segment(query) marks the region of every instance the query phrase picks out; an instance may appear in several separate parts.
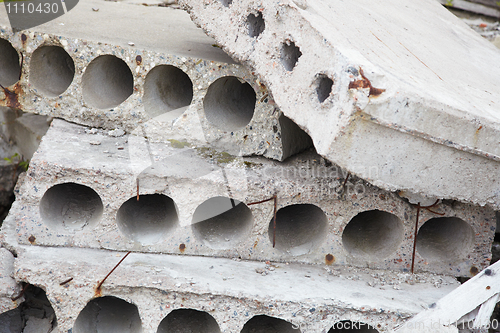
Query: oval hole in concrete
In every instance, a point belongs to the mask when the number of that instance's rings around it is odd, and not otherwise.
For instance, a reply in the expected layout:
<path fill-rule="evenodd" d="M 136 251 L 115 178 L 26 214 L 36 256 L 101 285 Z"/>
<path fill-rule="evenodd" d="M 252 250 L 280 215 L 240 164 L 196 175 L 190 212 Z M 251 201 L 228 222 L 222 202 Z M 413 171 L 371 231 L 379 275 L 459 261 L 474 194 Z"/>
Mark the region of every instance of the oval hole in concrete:
<path fill-rule="evenodd" d="M 200 239 L 208 246 L 215 249 L 229 249 L 236 245 L 250 234 L 253 223 L 253 217 L 250 209 L 243 203 L 237 200 L 219 196 L 211 198 L 207 200 L 197 207 L 193 215 L 192 228 L 196 238 Z"/>
<path fill-rule="evenodd" d="M 178 216 L 176 206 L 174 202 L 170 197 L 159 194 L 150 194 L 146 195 L 140 195 L 138 201 L 136 196 L 131 198 L 121 205 L 117 213 L 116 219 L 118 227 L 122 234 L 128 238 L 145 245 L 153 244 L 162 240 L 168 232 L 174 229 L 178 223 Z"/>
<path fill-rule="evenodd" d="M 19 57 L 18 53 L 14 47 L 12 46 L 10 42 L 4 39 L 0 38 L 0 83 L 3 87 L 7 87 L 12 85 L 16 83 L 19 79 L 20 69 Z"/>
<path fill-rule="evenodd" d="M 275 247 L 279 250 L 295 255 L 300 255 L 309 253 L 320 245 L 323 241 L 328 228 L 328 221 L 324 212 L 317 206 L 310 204 L 297 204 L 284 207 L 277 211 L 276 226 L 276 242 Z M 268 229 L 268 233 L 271 244 L 273 239 L 273 220 L 271 219 Z"/>
<path fill-rule="evenodd" d="M 299 47 L 296 46 L 294 42 L 287 42 L 282 44 L 281 53 L 281 61 L 283 65 L 287 71 L 292 71 L 296 65 L 297 64 L 298 60 L 302 55 L 301 51 L 300 51 Z"/>
<path fill-rule="evenodd" d="M 264 315 L 257 315 L 248 320 L 241 331 L 241 333 L 296 333 L 300 333 L 300 329 L 294 329 L 294 327 L 291 323 L 281 319 Z"/>
<path fill-rule="evenodd" d="M 319 102 L 322 103 L 329 97 L 332 90 L 333 82 L 334 81 L 327 76 L 323 74 L 319 74 L 317 77 L 316 84 L 317 87 L 316 90 Z"/>
<path fill-rule="evenodd" d="M 147 74 L 144 85 L 144 94 L 143 99 L 145 110 L 151 117 L 156 117 L 166 112 L 190 105 L 193 97 L 193 85 L 191 80 L 187 74 L 177 67 L 170 65 L 160 65 L 155 67 Z"/>
<path fill-rule="evenodd" d="M 97 224 L 101 217 L 103 212 L 103 205 L 100 196 L 91 188 L 84 185 L 73 183 L 62 183 L 54 186 L 47 190 L 41 199 L 39 207 L 42 220 L 50 229 L 61 231 L 69 230 L 73 231 L 93 227 Z"/>
<path fill-rule="evenodd" d="M 233 76 L 226 76 L 218 79 L 209 86 L 203 103 L 206 117 L 211 124 L 223 130 L 228 131 L 236 130 L 245 127 L 252 119 L 256 102 L 256 94 L 252 87 L 246 82 L 242 82 L 237 78 Z"/>
<path fill-rule="evenodd" d="M 73 60 L 67 52 L 62 47 L 56 46 L 41 46 L 34 51 L 30 63 L 30 83 L 42 94 L 48 97 L 56 97 L 64 93 L 74 79 L 75 68 Z"/>
<path fill-rule="evenodd" d="M 379 331 L 377 330 L 371 326 L 365 323 L 359 322 L 353 322 L 349 320 L 343 320 L 345 321 L 340 321 L 334 324 L 330 330 L 329 329 L 328 333 L 376 333 Z"/>
<path fill-rule="evenodd" d="M 103 55 L 96 58 L 88 65 L 82 78 L 82 90 L 84 100 L 91 106 L 100 109 L 107 109 L 116 107 L 127 99 L 133 92 L 133 88 L 134 82 L 131 70 L 123 60 L 113 55 Z"/>
<path fill-rule="evenodd" d="M 156 333 L 183 333 L 187 332 L 212 333 L 219 333 L 220 329 L 215 319 L 209 314 L 205 312 L 191 309 L 177 309 L 169 313 L 161 322 Z"/>
<path fill-rule="evenodd" d="M 121 299 L 111 296 L 104 296 L 90 301 L 79 314 L 72 329 L 72 333 L 138 333 L 142 332 L 142 325 L 138 310 L 136 306 Z"/>
<path fill-rule="evenodd" d="M 232 4 L 232 0 L 220 0 L 220 2 L 221 2 L 223 6 L 228 7 Z"/>
<path fill-rule="evenodd" d="M 348 223 L 344 229 L 342 236 L 343 245 L 350 254 L 356 257 L 371 261 L 376 261 L 387 258 L 397 250 L 404 238 L 404 228 L 400 219 L 396 216 L 390 213 L 378 210 L 372 210 L 359 213 Z"/>
<path fill-rule="evenodd" d="M 422 257 L 431 262 L 442 261 L 447 261 L 447 262 L 459 260 L 467 256 L 473 249 L 475 241 L 474 231 L 468 223 L 457 217 L 441 217 L 430 219 L 421 226 L 417 235 L 416 247 L 418 252 Z"/>
<path fill-rule="evenodd" d="M 258 14 L 249 14 L 247 17 L 247 24 L 249 36 L 253 38 L 253 37 L 257 37 L 264 31 L 265 27 L 265 22 L 264 20 L 261 12 L 256 13 Z"/>

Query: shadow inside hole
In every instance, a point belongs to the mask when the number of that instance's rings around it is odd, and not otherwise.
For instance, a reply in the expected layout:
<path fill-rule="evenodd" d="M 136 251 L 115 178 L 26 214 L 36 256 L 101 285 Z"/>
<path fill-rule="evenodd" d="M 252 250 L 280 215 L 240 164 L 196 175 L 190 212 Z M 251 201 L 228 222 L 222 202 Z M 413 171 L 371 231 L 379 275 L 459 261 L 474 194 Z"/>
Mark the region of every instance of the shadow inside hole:
<path fill-rule="evenodd" d="M 463 259 L 472 251 L 475 241 L 474 231 L 468 223 L 457 217 L 442 217 L 430 219 L 421 226 L 418 232 L 416 242 L 416 249 L 421 256 L 430 262 L 437 262 L 442 261 L 451 262 Z"/>
<path fill-rule="evenodd" d="M 82 77 L 82 91 L 84 100 L 91 106 L 100 109 L 107 109 L 116 107 L 127 99 L 133 92 L 134 81 L 132 73 L 125 61 L 113 55 L 101 55 L 91 61 L 87 67 Z"/>
<path fill-rule="evenodd" d="M 228 7 L 232 4 L 233 1 L 231 0 L 220 0 L 220 2 L 221 2 L 223 6 Z"/>
<path fill-rule="evenodd" d="M 206 118 L 213 125 L 223 130 L 228 131 L 236 130 L 245 127 L 251 120 L 253 116 L 256 102 L 256 94 L 253 88 L 245 81 L 241 82 L 237 77 L 231 76 L 226 76 L 218 79 L 210 85 L 205 96 L 203 104 Z"/>
<path fill-rule="evenodd" d="M 159 65 L 154 68 L 147 74 L 144 85 L 144 94 L 143 99 L 145 111 L 152 117 L 158 116 L 164 113 L 190 105 L 193 97 L 193 83 L 187 74 L 177 67 L 170 65 Z"/>
<path fill-rule="evenodd" d="M 193 215 L 192 228 L 196 238 L 200 239 L 208 246 L 215 249 L 227 249 L 236 245 L 247 237 L 251 231 L 253 223 L 253 217 L 250 209 L 243 203 L 237 200 L 224 197 L 215 197 L 207 200 L 197 207 Z"/>
<path fill-rule="evenodd" d="M 282 114 L 281 114 L 278 119 L 281 131 L 282 156 L 282 160 L 301 152 L 309 148 L 313 147 L 313 142 L 311 137 L 294 122 L 289 118 Z"/>
<path fill-rule="evenodd" d="M 317 86 L 316 90 L 319 102 L 322 103 L 329 97 L 332 90 L 333 82 L 333 80 L 323 74 L 319 74 L 317 80 Z"/>
<path fill-rule="evenodd" d="M 269 238 L 271 243 L 273 242 L 273 236 L 275 232 L 275 245 L 276 249 L 295 255 L 300 255 L 309 253 L 316 248 L 322 243 L 327 232 L 328 222 L 325 213 L 317 206 L 310 204 L 296 204 L 281 208 L 277 211 L 276 220 L 276 229 L 274 232 L 274 222 L 271 218 L 268 229 Z"/>
<path fill-rule="evenodd" d="M 50 229 L 61 231 L 72 231 L 81 230 L 88 227 L 92 228 L 98 223 L 101 218 L 103 211 L 103 205 L 100 196 L 91 188 L 84 185 L 73 183 L 64 183 L 55 185 L 46 191 L 41 200 L 39 205 L 40 213 L 42 220 Z"/>
<path fill-rule="evenodd" d="M 23 295 L 25 300 L 17 308 L 0 314 L 0 332 L 5 333 L 42 332 L 51 332 L 55 330 L 57 326 L 57 321 L 55 313 L 48 299 L 44 290 L 33 285 L 28 285 Z"/>
<path fill-rule="evenodd" d="M 168 232 L 174 229 L 178 223 L 178 216 L 176 207 L 174 202 L 170 197 L 159 194 L 150 194 L 148 195 L 140 195 L 137 201 L 137 197 L 133 197 L 122 204 L 117 213 L 116 219 L 119 230 L 128 238 L 146 245 L 154 244 L 162 240 Z"/>
<path fill-rule="evenodd" d="M 205 312 L 191 309 L 177 309 L 169 313 L 161 322 L 156 333 L 219 333 L 220 329 L 215 319 L 209 314 Z"/>
<path fill-rule="evenodd" d="M 247 23 L 249 36 L 253 38 L 253 37 L 257 37 L 264 31 L 265 27 L 265 22 L 264 20 L 261 12 L 256 13 L 258 14 L 249 14 L 247 17 Z"/>
<path fill-rule="evenodd" d="M 281 53 L 281 60 L 283 65 L 287 71 L 292 71 L 296 65 L 298 61 L 298 60 L 302 55 L 301 51 L 300 51 L 299 47 L 296 46 L 294 42 L 290 42 L 288 43 L 284 43 L 282 44 Z"/>
<path fill-rule="evenodd" d="M 294 328 L 293 324 L 282 319 L 277 318 L 264 315 L 258 315 L 253 317 L 248 321 L 245 324 L 240 333 L 253 333 L 257 332 L 262 333 L 299 333 L 301 332 L 299 328 Z"/>
<path fill-rule="evenodd" d="M 105 297 L 96 298 L 88 302 L 84 308 L 79 314 L 73 326 L 72 333 L 138 333 L 142 332 L 142 325 L 138 310 L 136 306 L 119 298 L 111 296 L 103 296 Z"/>
<path fill-rule="evenodd" d="M 62 47 L 56 46 L 41 46 L 33 52 L 30 64 L 30 82 L 39 92 L 48 97 L 56 97 L 64 93 L 73 81 L 75 70 L 74 61 L 66 51 Z"/>
<path fill-rule="evenodd" d="M 10 42 L 0 37 L 0 83 L 3 87 L 7 87 L 15 84 L 19 80 L 19 76 L 21 68 L 19 61 L 19 57 L 18 53 L 14 47 L 12 46 Z"/>
<path fill-rule="evenodd" d="M 376 261 L 384 259 L 391 255 L 397 250 L 404 238 L 404 228 L 402 223 L 398 217 L 390 213 L 378 210 L 372 210 L 359 213 L 348 223 L 344 229 L 342 236 L 342 242 L 344 247 L 352 256 L 365 259 L 371 261 Z"/>

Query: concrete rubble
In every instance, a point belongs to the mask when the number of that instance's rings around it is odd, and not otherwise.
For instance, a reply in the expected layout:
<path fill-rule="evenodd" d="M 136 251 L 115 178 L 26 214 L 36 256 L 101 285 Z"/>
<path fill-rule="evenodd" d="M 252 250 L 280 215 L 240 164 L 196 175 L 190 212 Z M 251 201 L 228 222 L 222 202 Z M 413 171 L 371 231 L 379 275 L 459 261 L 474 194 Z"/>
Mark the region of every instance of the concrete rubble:
<path fill-rule="evenodd" d="M 140 142 L 134 135 L 115 137 L 105 130 L 92 129 L 55 119 L 30 164 L 30 169 L 19 186 L 17 199 L 3 225 L 2 245 L 17 254 L 14 271 L 16 280 L 43 287 L 56 313 L 60 330 L 81 326 L 76 317 L 94 296 L 97 283 L 126 251 L 134 251 L 133 259 L 127 258 L 122 273 L 113 273 L 109 282 L 118 287 L 103 287 L 102 295 L 114 296 L 138 306 L 143 328 L 152 332 L 171 309 L 165 308 L 156 290 L 175 291 L 192 300 L 182 299 L 183 307 L 206 311 L 200 304 L 215 302 L 217 308 L 243 306 L 232 297 L 243 297 L 248 318 L 240 319 L 232 311 L 210 312 L 224 331 L 235 332 L 254 314 L 276 315 L 297 325 L 305 332 L 327 327 L 341 320 L 380 325 L 378 331 L 387 331 L 418 311 L 424 303 L 430 304 L 444 295 L 442 287 L 453 289 L 458 284 L 449 275 L 472 276 L 489 264 L 496 220 L 492 210 L 455 202 L 444 202 L 435 207 L 439 215 L 422 209 L 419 220 L 423 225 L 418 236 L 414 270 L 420 274 L 410 274 L 416 207 L 396 195 L 377 188 L 353 176 L 346 180 L 347 173 L 309 150 L 281 162 L 258 157 L 240 157 L 201 148 L 149 143 L 150 161 L 145 165 Z M 271 287 L 282 296 L 261 295 L 262 282 L 249 280 L 249 271 L 257 277 L 277 274 L 282 268 L 290 279 L 289 283 L 281 276 L 276 278 L 284 289 Z M 211 290 L 222 281 L 203 281 L 212 267 L 234 265 L 229 276 L 213 272 L 229 284 L 219 291 Z M 279 193 L 275 249 L 273 247 L 273 204 L 246 205 L 272 196 L 275 191 Z M 352 313 L 339 304 L 337 315 L 324 315 L 332 306 L 332 299 L 349 304 L 369 291 L 369 296 L 362 300 Z M 384 294 L 403 293 L 394 298 L 394 316 L 390 306 L 383 304 L 370 292 L 381 288 Z M 274 298 L 285 305 L 278 312 L 248 309 Z M 314 290 L 324 297 L 325 291 L 318 286 L 328 282 L 333 294 L 325 304 L 311 297 Z M 282 295 L 279 290 L 288 290 L 296 285 L 311 286 L 303 293 Z M 308 314 L 307 319 L 293 316 L 299 309 Z M 338 293 L 340 287 L 350 290 L 343 300 Z M 193 277 L 187 277 L 187 267 L 196 267 Z M 182 272 L 168 273 L 174 263 Z M 160 302 L 157 307 L 152 315 L 151 302 Z M 234 283 L 243 283 L 239 290 L 232 290 Z M 71 278 L 71 283 L 62 287 L 58 284 Z M 356 281 L 353 287 L 345 286 L 346 281 Z M 153 273 L 145 280 L 144 269 Z M 413 302 L 420 304 L 403 312 Z M 130 265 L 140 269 L 136 276 Z M 139 182 L 139 201 L 137 201 L 137 178 Z M 436 226 L 440 218 L 448 221 Z M 375 224 L 375 228 L 367 228 L 367 223 Z M 193 292 L 193 285 L 202 287 Z M 369 299 L 380 303 L 370 305 Z M 145 168 L 138 173 L 138 166 Z"/>
<path fill-rule="evenodd" d="M 263 260 L 342 265 L 409 271 L 411 264 L 417 208 L 405 199 L 374 187 L 354 176 L 346 180 L 347 173 L 311 151 L 296 155 L 282 163 L 258 157 L 241 158 L 225 153 L 198 147 L 148 143 L 146 149 L 136 136 L 113 137 L 100 130 L 95 133 L 87 128 L 56 119 L 43 140 L 18 191 L 16 203 L 5 223 L 16 229 L 16 243 L 28 245 L 102 248 L 111 250 L 194 255 Z M 496 222 L 494 210 L 456 202 L 442 202 L 435 207 L 435 213 L 422 209 L 419 215 L 419 223 L 423 224 L 417 243 L 416 270 L 458 276 L 469 276 L 489 265 Z M 248 205 L 271 197 L 278 192 L 276 232 L 273 226 L 273 202 Z M 277 244 L 273 249 L 273 235 Z"/>
<path fill-rule="evenodd" d="M 2 116 L 10 126 L 2 128 L 23 157 L 33 155 L 15 188 L 16 199 L 0 230 L 0 332 L 16 333 L 179 332 L 340 332 L 343 325 L 360 325 L 362 332 L 390 332 L 423 310 L 429 308 L 460 285 L 456 278 L 475 277 L 490 264 L 500 205 L 499 153 L 497 77 L 484 77 L 481 65 L 467 65 L 461 73 L 454 72 L 464 59 L 451 64 L 442 60 L 443 49 L 465 56 L 460 44 L 482 52 L 477 61 L 488 63 L 500 58 L 467 28 L 426 0 L 419 4 L 392 5 L 396 12 L 388 14 L 381 2 L 334 3 L 308 0 L 247 2 L 182 0 L 194 19 L 215 41 L 194 26 L 186 12 L 157 6 L 163 1 L 150 0 L 145 7 L 132 0 L 121 3 L 87 0 L 59 18 L 29 31 L 13 32 L 4 27 L 0 32 L 0 104 L 9 108 Z M 147 22 L 131 27 L 130 21 L 147 16 Z M 0 27 L 9 25 L 0 6 Z M 13 155 L 11 144 L 0 148 Z M 414 17 L 417 6 L 423 17 Z M 400 30 L 406 23 L 410 32 Z"/>
<path fill-rule="evenodd" d="M 500 152 L 499 102 L 500 98 L 500 52 L 434 0 L 401 4 L 397 0 L 387 1 L 335 2 L 318 0 L 277 1 L 265 0 L 257 2 L 212 0 L 204 1 L 181 0 L 196 23 L 235 59 L 253 69 L 267 85 L 280 109 L 310 135 L 319 154 L 377 186 L 391 191 L 402 190 L 443 199 L 452 199 L 500 209 L 500 180 L 498 176 Z"/>

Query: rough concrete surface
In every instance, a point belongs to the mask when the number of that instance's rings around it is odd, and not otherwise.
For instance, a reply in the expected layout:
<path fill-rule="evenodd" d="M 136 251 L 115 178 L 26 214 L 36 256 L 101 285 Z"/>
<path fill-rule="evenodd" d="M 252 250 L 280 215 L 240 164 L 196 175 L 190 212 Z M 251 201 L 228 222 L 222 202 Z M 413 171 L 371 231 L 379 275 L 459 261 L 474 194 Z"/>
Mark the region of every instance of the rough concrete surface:
<path fill-rule="evenodd" d="M 323 156 L 376 185 L 389 190 L 402 190 L 500 208 L 500 182 L 498 175 L 500 153 L 499 132 L 500 69 L 496 65 L 500 60 L 500 52 L 435 1 L 429 0 L 402 4 L 397 1 L 336 2 L 316 0 L 276 1 L 201 1 L 182 0 L 193 20 L 220 44 L 229 55 L 252 68 L 262 77 L 282 111 L 310 134 L 319 153 Z M 370 174 L 369 167 L 378 171 Z"/>
<path fill-rule="evenodd" d="M 9 28 L 0 29 L 2 60 L 10 69 L 0 76 L 0 83 L 13 93 L 8 98 L 0 99 L 0 103 L 32 113 L 63 118 L 69 121 L 90 126 L 143 134 L 155 141 L 175 140 L 213 147 L 237 155 L 261 155 L 278 160 L 282 160 L 311 146 L 312 142 L 309 136 L 279 111 L 266 88 L 248 69 L 235 63 L 193 24 L 185 12 L 166 8 L 151 8 L 93 0 L 81 3 L 69 13 L 58 19 L 37 27 L 33 31 L 11 32 Z M 131 26 L 129 17 L 148 17 Z M 0 25 L 8 25 L 7 15 L 0 15 Z M 122 36 L 128 36 L 137 42 L 125 43 Z M 18 51 L 25 55 L 21 69 Z M 168 38 L 159 38 L 159 34 L 168 30 Z M 154 31 L 151 35 L 143 31 Z"/>
<path fill-rule="evenodd" d="M 15 191 L 17 198 L 0 232 L 0 333 L 177 332 L 181 331 L 232 332 L 336 332 L 333 327 L 345 321 L 374 325 L 368 332 L 389 331 L 435 303 L 459 285 L 453 277 L 472 277 L 488 267 L 499 207 L 498 81 L 482 74 L 485 65 L 499 57 L 467 29 L 427 0 L 419 4 L 364 1 L 354 3 L 313 1 L 267 2 L 193 1 L 191 15 L 217 42 L 195 27 L 185 13 L 171 9 L 88 0 L 60 18 L 30 31 L 12 33 L 8 28 L 0 29 L 0 83 L 5 87 L 1 104 L 29 111 L 4 127 L 15 137 L 22 156 L 30 155 L 48 122 L 33 113 L 63 118 L 55 119 Z M 228 57 L 215 43 L 222 45 L 235 58 L 256 69 L 255 73 Z M 454 52 L 453 61 L 443 62 L 443 51 Z M 97 288 L 114 266 L 127 255 L 122 264 Z M 0 5 L 0 26 L 9 24 Z M 488 71 L 493 77 L 500 73 L 496 67 Z"/>
<path fill-rule="evenodd" d="M 333 269 L 326 267 L 279 263 L 270 263 L 199 257 L 134 253 L 129 255 L 102 286 L 101 296 L 113 296 L 119 300 L 109 302 L 109 298 L 95 299 L 112 304 L 101 305 L 102 311 L 110 311 L 110 316 L 100 316 L 101 325 L 108 325 L 113 319 L 112 313 L 117 314 L 134 304 L 139 314 L 131 324 L 142 326 L 145 333 L 155 332 L 161 322 L 171 311 L 179 309 L 194 309 L 208 313 L 216 320 L 222 332 L 239 332 L 247 321 L 256 315 L 266 315 L 286 320 L 300 327 L 301 332 L 314 332 L 327 330 L 338 320 L 349 320 L 375 325 L 379 331 L 387 331 L 457 287 L 457 282 L 452 278 L 429 274 L 390 273 L 386 271 L 347 268 Z M 77 322 L 85 328 L 85 322 L 95 317 L 90 309 L 83 312 L 83 319 L 77 318 L 85 307 L 96 295 L 95 287 L 125 253 L 91 249 L 29 246 L 20 246 L 16 269 L 16 278 L 41 286 L 47 290 L 47 295 L 56 313 L 60 332 L 65 332 Z M 59 284 L 73 278 L 69 283 Z"/>
<path fill-rule="evenodd" d="M 15 280 L 14 275 L 14 258 L 13 254 L 4 248 L 0 248 L 0 313 L 2 313 L 15 308 L 22 300 L 19 302 L 13 302 L 11 299 L 14 295 L 19 289 Z"/>
<path fill-rule="evenodd" d="M 411 267 L 417 208 L 397 195 L 377 188 L 353 176 L 310 151 L 291 157 L 284 163 L 257 157 L 238 158 L 227 153 L 195 147 L 152 143 L 135 135 L 114 137 L 102 130 L 91 129 L 55 119 L 32 160 L 25 179 L 18 189 L 19 196 L 3 227 L 17 230 L 6 243 L 15 248 L 15 243 L 30 245 L 102 248 L 111 250 L 210 256 L 263 260 L 354 266 L 409 271 Z M 493 210 L 451 201 L 438 203 L 433 212 L 421 209 L 419 213 L 419 232 L 416 245 L 415 270 L 458 276 L 471 276 L 489 264 L 496 222 Z M 277 208 L 276 231 L 273 222 L 273 201 L 255 205 L 248 205 L 271 197 L 277 192 Z"/>

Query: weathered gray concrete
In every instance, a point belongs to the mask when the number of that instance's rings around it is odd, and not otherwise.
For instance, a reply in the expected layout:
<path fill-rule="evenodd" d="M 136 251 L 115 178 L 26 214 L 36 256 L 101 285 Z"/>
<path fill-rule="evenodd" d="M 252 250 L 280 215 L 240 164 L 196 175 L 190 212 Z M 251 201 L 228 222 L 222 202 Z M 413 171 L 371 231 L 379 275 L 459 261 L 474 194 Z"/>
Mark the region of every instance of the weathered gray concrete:
<path fill-rule="evenodd" d="M 235 63 L 193 24 L 185 12 L 166 8 L 152 8 L 93 0 L 81 3 L 63 17 L 28 31 L 13 33 L 4 27 L 0 32 L 3 67 L 10 69 L 0 74 L 0 83 L 11 92 L 8 98 L 0 98 L 0 104 L 15 107 L 31 113 L 63 118 L 69 121 L 90 126 L 122 131 L 146 133 L 152 141 L 178 140 L 200 146 L 214 147 L 237 155 L 262 155 L 280 161 L 313 145 L 310 137 L 279 111 L 266 88 L 248 69 Z M 0 26 L 8 24 L 7 16 L 0 13 Z M 24 54 L 22 70 L 19 65 L 21 59 L 16 53 Z M 148 19 L 143 22 L 136 21 L 138 15 Z M 18 82 L 20 69 L 22 74 Z"/>
<path fill-rule="evenodd" d="M 133 253 L 127 257 L 102 286 L 101 296 L 113 296 L 123 301 L 104 298 L 94 300 L 101 302 L 101 312 L 98 322 L 94 319 L 96 315 L 86 310 L 79 320 L 78 327 L 114 325 L 112 313 L 125 313 L 125 308 L 132 307 L 127 323 L 132 326 L 142 326 L 144 333 L 154 333 L 163 319 L 173 310 L 184 309 L 195 309 L 210 314 L 223 332 L 240 332 L 246 322 L 256 315 L 266 315 L 286 320 L 299 327 L 301 332 L 327 331 L 336 321 L 350 320 L 374 325 L 380 332 L 387 331 L 457 287 L 458 283 L 452 278 L 429 274 L 392 273 L 383 271 L 349 268 L 331 269 L 327 267 L 294 264 L 253 262 L 219 258 Z M 74 324 L 82 310 L 96 295 L 96 286 L 125 253 L 91 249 L 29 246 L 20 246 L 16 265 L 16 278 L 43 287 L 56 313 L 60 332 L 67 332 Z M 74 279 L 63 285 L 69 278 Z M 136 310 L 139 315 L 134 320 Z M 84 332 L 97 332 L 91 329 Z"/>
<path fill-rule="evenodd" d="M 9 131 L 12 140 L 16 146 L 23 160 L 28 161 L 30 160 L 40 144 L 41 139 L 48 129 L 52 119 L 49 117 L 26 113 L 25 113 L 18 117 L 11 123 Z"/>
<path fill-rule="evenodd" d="M 32 160 L 26 178 L 19 188 L 17 200 L 4 226 L 5 243 L 15 248 L 17 242 L 26 245 L 102 248 L 112 250 L 209 256 L 331 265 L 335 267 L 349 265 L 408 272 L 411 266 L 417 209 L 398 195 L 377 188 L 353 176 L 310 151 L 291 157 L 284 163 L 257 157 L 240 158 L 210 149 L 150 142 L 143 137 L 132 135 L 115 137 L 102 130 L 91 129 L 55 119 Z M 458 276 L 471 276 L 489 264 L 496 221 L 494 212 L 490 209 L 445 200 L 432 209 L 439 214 L 420 209 L 415 270 Z M 273 226 L 273 201 L 257 205 L 247 205 L 270 197 L 278 193 L 276 232 Z M 140 197 L 137 201 L 137 181 Z M 273 249 L 273 235 L 277 244 Z"/>
<path fill-rule="evenodd" d="M 15 294 L 19 292 L 18 286 L 14 278 L 14 258 L 13 254 L 4 248 L 0 248 L 0 314 L 15 308 L 25 299 L 21 299 L 15 302 L 12 301 L 11 298 L 16 296 Z"/>
<path fill-rule="evenodd" d="M 429 0 L 402 4 L 397 1 L 364 1 L 352 2 L 312 0 L 278 1 L 206 1 L 180 0 L 191 14 L 192 19 L 230 55 L 251 68 L 262 77 L 283 112 L 311 135 L 316 148 L 321 155 L 374 184 L 389 190 L 405 190 L 419 194 L 474 203 L 500 209 L 500 180 L 498 176 L 500 156 L 500 67 L 500 52 L 435 1 Z M 370 168 L 378 169 L 376 174 L 370 174 Z"/>

